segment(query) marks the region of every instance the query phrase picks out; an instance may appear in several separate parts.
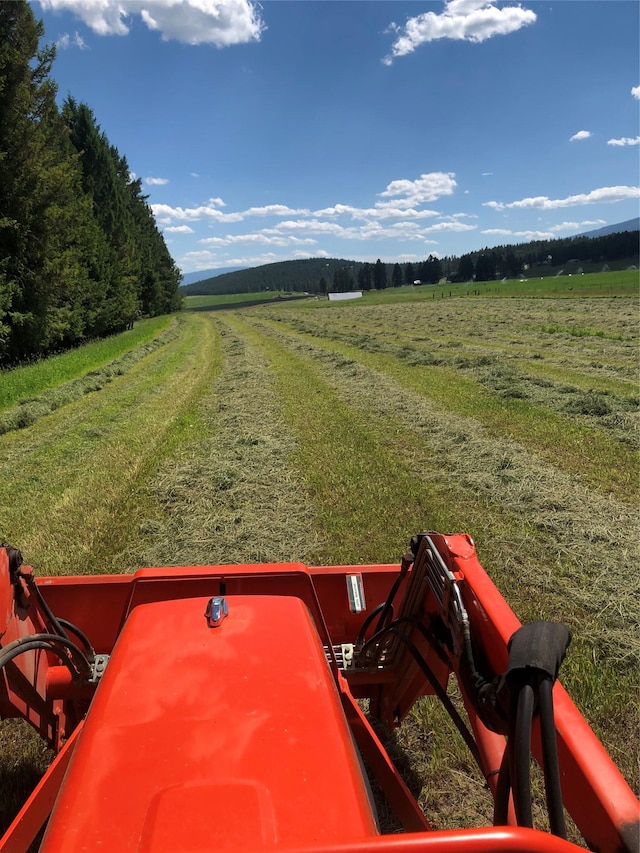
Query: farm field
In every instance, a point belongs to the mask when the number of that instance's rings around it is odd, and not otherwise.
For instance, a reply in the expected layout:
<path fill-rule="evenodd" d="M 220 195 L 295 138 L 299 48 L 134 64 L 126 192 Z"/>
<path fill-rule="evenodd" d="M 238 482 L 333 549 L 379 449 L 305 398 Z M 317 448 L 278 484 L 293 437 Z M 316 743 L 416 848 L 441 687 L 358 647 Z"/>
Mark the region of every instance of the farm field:
<path fill-rule="evenodd" d="M 100 387 L 72 397 L 52 409 L 38 409 L 27 424 L 14 417 L 20 398 L 0 409 L 0 538 L 17 546 L 39 574 L 130 571 L 148 565 L 300 560 L 309 564 L 398 562 L 412 534 L 424 529 L 471 533 L 483 564 L 521 620 L 563 620 L 575 634 L 560 677 L 637 792 L 640 638 L 638 559 L 638 340 L 640 320 L 635 295 L 580 297 L 564 292 L 561 299 L 495 295 L 405 301 L 386 299 L 329 305 L 318 300 L 237 310 L 184 312 L 146 341 L 132 344 L 130 364 Z M 429 699 L 422 701 L 393 741 L 432 824 L 439 827 L 488 822 L 492 807 L 454 730 Z M 42 745 L 11 720 L 0 724 L 1 821 L 5 824 L 48 758 Z M 52 391 L 44 387 L 30 395 L 32 406 Z"/>

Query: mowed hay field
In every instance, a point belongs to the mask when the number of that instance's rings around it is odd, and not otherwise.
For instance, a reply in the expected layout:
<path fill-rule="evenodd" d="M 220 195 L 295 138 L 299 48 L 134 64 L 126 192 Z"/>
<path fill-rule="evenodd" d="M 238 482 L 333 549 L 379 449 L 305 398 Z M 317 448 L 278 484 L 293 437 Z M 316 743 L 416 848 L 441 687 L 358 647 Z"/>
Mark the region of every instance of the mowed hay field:
<path fill-rule="evenodd" d="M 634 788 L 638 791 L 640 621 L 638 555 L 638 306 L 636 297 L 483 298 L 332 304 L 319 300 L 238 310 L 186 312 L 158 331 L 159 345 L 138 354 L 100 388 L 69 400 L 22 429 L 10 428 L 0 437 L 0 538 L 16 545 L 40 574 L 131 571 L 145 565 L 301 560 L 310 564 L 395 562 L 406 549 L 409 537 L 420 530 L 471 533 L 487 570 L 521 620 L 563 620 L 575 634 L 560 677 Z M 455 731 L 431 699 L 424 699 L 390 743 L 434 827 L 488 823 L 492 811 L 489 800 Z M 46 750 L 11 720 L 0 724 L 0 776 L 5 780 L 4 823 L 47 760 Z M 15 402 L 0 415 L 10 425 Z M 53 395 L 53 388 L 43 388 L 32 396 Z"/>

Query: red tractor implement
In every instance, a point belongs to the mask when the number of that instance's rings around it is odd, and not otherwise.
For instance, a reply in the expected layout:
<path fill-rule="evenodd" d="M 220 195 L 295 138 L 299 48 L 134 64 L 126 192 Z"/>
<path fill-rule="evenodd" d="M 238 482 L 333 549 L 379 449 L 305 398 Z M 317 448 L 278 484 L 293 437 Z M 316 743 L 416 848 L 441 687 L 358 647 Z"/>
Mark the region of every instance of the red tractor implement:
<path fill-rule="evenodd" d="M 297 563 L 143 569 L 132 575 L 35 578 L 15 548 L 0 546 L 0 716 L 25 718 L 57 752 L 54 760 L 0 842 L 1 851 L 28 851 L 38 842 L 43 853 L 86 851 L 313 851 L 331 853 L 488 853 L 493 850 L 568 853 L 581 849 L 566 839 L 565 812 L 572 818 L 591 850 L 638 852 L 640 807 L 636 797 L 556 678 L 571 637 L 563 625 L 544 622 L 521 625 L 479 563 L 470 536 L 429 533 L 413 537 L 410 550 L 397 565 L 308 567 Z M 372 728 L 370 715 L 397 726 L 419 697 L 431 694 L 441 699 L 476 760 L 494 802 L 493 826 L 434 831 Z M 532 826 L 531 752 L 543 770 L 549 832 Z M 379 829 L 368 777 L 373 776 L 406 832 L 383 836 Z M 465 710 L 452 702 L 446 690 L 451 676 L 457 679 Z M 368 700 L 369 714 L 364 714 L 359 700 Z"/>

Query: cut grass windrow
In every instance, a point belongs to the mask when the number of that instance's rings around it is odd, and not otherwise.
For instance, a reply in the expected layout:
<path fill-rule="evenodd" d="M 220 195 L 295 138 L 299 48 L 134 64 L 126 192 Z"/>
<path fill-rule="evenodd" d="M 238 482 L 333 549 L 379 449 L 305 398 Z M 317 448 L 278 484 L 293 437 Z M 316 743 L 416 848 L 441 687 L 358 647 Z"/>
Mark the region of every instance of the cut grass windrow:
<path fill-rule="evenodd" d="M 179 334 L 180 319 L 174 319 L 172 324 L 155 335 L 149 342 L 138 345 L 113 361 L 91 370 L 78 378 L 45 389 L 37 396 L 22 400 L 19 404 L 0 413 L 0 435 L 18 429 L 22 429 L 33 424 L 39 419 L 66 405 L 79 399 L 85 395 L 99 391 L 115 378 L 126 374 L 133 366 L 160 347 L 175 339 Z"/>
<path fill-rule="evenodd" d="M 135 567 L 127 556 L 136 541 L 140 522 L 150 510 L 142 486 L 173 447 L 198 426 L 197 405 L 215 370 L 213 327 L 209 321 L 187 317 L 179 337 L 140 360 L 126 375 L 115 378 L 100 394 L 82 398 L 20 432 L 5 435 L 0 442 L 0 537 L 20 547 L 27 561 L 44 573 L 89 573 L 120 571 Z"/>
<path fill-rule="evenodd" d="M 334 350 L 350 358 L 356 354 L 360 362 L 393 376 L 405 386 L 427 396 L 442 408 L 459 415 L 472 418 L 485 426 L 497 440 L 512 439 L 570 472 L 583 478 L 590 486 L 624 501 L 638 503 L 638 454 L 631 445 L 636 443 L 635 420 L 627 424 L 623 419 L 620 429 L 626 428 L 629 442 L 617 440 L 603 428 L 594 427 L 586 415 L 581 418 L 580 410 L 603 402 L 598 396 L 575 394 L 575 410 L 562 412 L 533 400 L 524 399 L 512 382 L 513 372 L 508 367 L 480 368 L 478 377 L 467 371 L 468 363 L 463 361 L 459 367 L 446 366 L 415 354 L 399 330 L 399 343 L 390 345 L 380 341 L 377 336 L 361 336 L 356 329 L 347 340 L 327 325 L 317 325 L 307 319 L 311 312 L 307 312 L 302 321 L 284 314 L 279 325 L 287 325 L 325 342 L 329 339 Z M 629 418 L 637 416 L 637 405 L 629 402 Z M 485 387 L 480 380 L 484 377 L 490 387 Z"/>
<path fill-rule="evenodd" d="M 132 330 L 100 340 L 85 344 L 73 350 L 16 368 L 0 370 L 0 411 L 17 404 L 27 398 L 37 397 L 45 390 L 80 377 L 89 371 L 97 370 L 130 351 L 149 342 L 170 325 L 172 317 L 166 315 L 138 322 Z"/>
<path fill-rule="evenodd" d="M 194 440 L 185 444 L 165 461 L 148 488 L 163 512 L 145 526 L 148 543 L 140 558 L 141 565 L 183 564 L 221 564 L 278 561 L 306 561 L 317 544 L 318 532 L 310 499 L 302 480 L 292 463 L 295 441 L 285 419 L 268 362 L 250 343 L 217 317 L 220 345 L 220 371 L 201 405 L 201 416 L 205 427 Z"/>

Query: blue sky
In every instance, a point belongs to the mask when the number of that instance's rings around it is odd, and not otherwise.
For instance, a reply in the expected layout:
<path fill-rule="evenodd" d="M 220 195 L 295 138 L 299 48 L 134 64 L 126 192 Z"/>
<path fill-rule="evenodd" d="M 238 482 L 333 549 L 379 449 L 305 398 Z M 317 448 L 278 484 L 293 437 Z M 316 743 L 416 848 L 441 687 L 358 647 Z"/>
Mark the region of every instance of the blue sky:
<path fill-rule="evenodd" d="M 640 4 L 633 0 L 549 0 L 538 2 L 333 0 L 170 0 L 33 0 L 34 14 L 45 23 L 45 42 L 59 45 L 53 72 L 61 99 L 68 94 L 90 105 L 101 127 L 141 180 L 175 262 L 184 272 L 260 264 L 312 256 L 395 262 L 466 253 L 486 246 L 568 236 L 636 217 L 639 211 Z"/>

